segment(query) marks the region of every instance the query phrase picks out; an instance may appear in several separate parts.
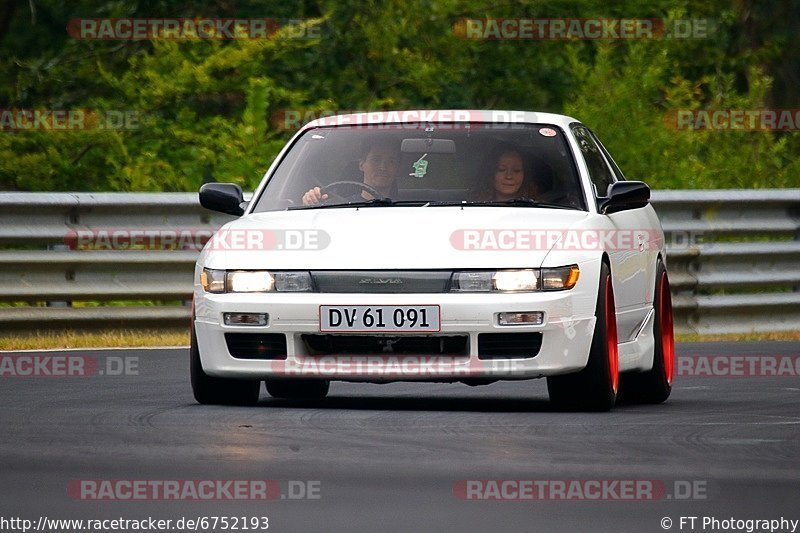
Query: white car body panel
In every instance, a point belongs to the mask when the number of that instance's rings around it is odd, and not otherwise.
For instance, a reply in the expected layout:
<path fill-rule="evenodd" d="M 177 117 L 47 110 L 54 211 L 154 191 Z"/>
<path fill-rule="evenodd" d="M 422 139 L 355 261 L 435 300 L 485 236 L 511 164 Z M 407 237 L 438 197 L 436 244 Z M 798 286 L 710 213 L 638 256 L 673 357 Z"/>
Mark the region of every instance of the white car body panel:
<path fill-rule="evenodd" d="M 203 369 L 211 376 L 260 378 L 279 377 L 314 377 L 359 381 L 498 379 L 525 379 L 578 371 L 586 365 L 593 334 L 601 261 L 604 253 L 610 260 L 618 324 L 620 371 L 645 371 L 653 367 L 653 306 L 656 257 L 665 258 L 663 233 L 652 206 L 607 215 L 598 213 L 586 165 L 580 155 L 575 156 L 588 211 L 518 207 L 387 207 L 255 212 L 250 204 L 243 217 L 226 225 L 219 231 L 275 231 L 300 229 L 324 233 L 330 238 L 325 248 L 314 250 L 219 250 L 207 245 L 198 259 L 195 275 L 195 325 Z M 441 334 L 469 335 L 469 354 L 438 366 L 436 373 L 381 373 L 381 360 L 372 360 L 372 374 L 342 365 L 313 369 L 300 337 L 304 334 L 319 334 L 319 305 L 427 305 L 441 307 Z M 198 279 L 203 268 L 235 270 L 335 270 L 512 269 L 564 266 L 577 263 L 581 275 L 574 289 L 556 292 L 399 294 L 353 293 L 205 293 Z M 559 249 L 471 251 L 457 249 L 451 241 L 454 232 L 474 228 L 502 230 L 584 231 L 647 230 L 651 239 L 640 248 L 623 250 L 579 250 Z M 542 347 L 534 358 L 507 360 L 478 360 L 478 333 L 542 332 Z M 287 358 L 283 360 L 236 359 L 229 354 L 224 337 L 225 332 L 280 332 L 287 336 Z M 551 124 L 563 130 L 575 155 L 580 153 L 568 126 L 579 121 L 569 117 L 542 113 L 514 112 L 514 122 Z M 498 326 L 495 314 L 506 311 L 544 311 L 544 324 L 534 326 Z M 223 325 L 224 312 L 269 313 L 270 323 L 263 327 Z M 280 153 L 253 195 L 258 198 L 286 152 L 303 132 L 320 124 L 317 120 L 305 126 Z M 361 123 L 369 119 L 363 115 L 350 115 L 341 119 Z M 492 111 L 470 111 L 476 115 L 491 116 Z"/>
<path fill-rule="evenodd" d="M 204 249 L 197 263 L 209 268 L 290 270 L 339 269 L 371 269 L 501 268 L 535 268 L 541 266 L 548 250 L 470 251 L 459 250 L 451 244 L 451 235 L 460 230 L 478 228 L 486 230 L 522 230 L 534 228 L 545 231 L 556 231 L 583 227 L 590 216 L 587 212 L 575 210 L 559 210 L 554 217 L 554 209 L 473 207 L 466 209 L 458 207 L 400 207 L 388 208 L 337 209 L 256 213 L 226 224 L 220 231 L 222 239 L 225 232 L 300 229 L 324 232 L 331 238 L 328 246 L 318 250 L 265 250 L 242 249 L 236 251 Z M 567 264 L 576 262 L 572 258 Z"/>

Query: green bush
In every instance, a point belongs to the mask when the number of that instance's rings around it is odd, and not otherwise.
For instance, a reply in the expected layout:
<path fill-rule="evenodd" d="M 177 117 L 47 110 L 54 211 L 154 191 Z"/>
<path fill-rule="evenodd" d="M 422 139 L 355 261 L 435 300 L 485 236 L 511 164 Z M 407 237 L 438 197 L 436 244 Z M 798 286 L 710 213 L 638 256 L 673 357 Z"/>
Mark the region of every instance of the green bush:
<path fill-rule="evenodd" d="M 136 115 L 137 128 L 118 130 L 0 132 L 0 190 L 123 191 L 192 191 L 210 177 L 252 189 L 292 132 L 271 123 L 270 116 L 283 109 L 350 110 L 429 108 L 517 109 L 562 112 L 575 116 L 597 133 L 629 178 L 642 179 L 657 188 L 800 187 L 798 132 L 677 130 L 668 123 L 677 110 L 790 108 L 794 92 L 785 90 L 787 65 L 796 64 L 800 55 L 790 13 L 754 6 L 746 18 L 743 7 L 720 0 L 697 6 L 678 0 L 661 0 L 653 4 L 632 0 L 609 7 L 599 1 L 503 4 L 489 10 L 477 0 L 322 1 L 297 10 L 277 2 L 239 1 L 234 14 L 221 3 L 203 0 L 186 1 L 187 16 L 270 16 L 300 18 L 321 31 L 321 38 L 217 42 L 115 42 L 71 40 L 63 30 L 70 18 L 177 16 L 168 0 L 117 0 L 100 3 L 78 0 L 65 5 L 36 2 L 36 21 L 18 6 L 5 34 L 0 31 L 0 109 L 86 109 L 127 111 Z M 475 41 L 462 39 L 454 29 L 459 18 L 484 17 L 718 17 L 719 27 L 710 39 L 595 42 L 539 41 Z M 781 91 L 774 90 L 772 79 L 781 74 Z"/>

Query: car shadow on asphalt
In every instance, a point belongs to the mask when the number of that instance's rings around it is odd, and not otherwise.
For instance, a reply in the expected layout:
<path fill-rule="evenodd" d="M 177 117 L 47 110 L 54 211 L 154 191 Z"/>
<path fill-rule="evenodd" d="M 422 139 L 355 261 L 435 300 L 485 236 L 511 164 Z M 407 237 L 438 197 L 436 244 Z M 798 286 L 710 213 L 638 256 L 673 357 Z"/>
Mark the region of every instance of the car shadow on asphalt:
<path fill-rule="evenodd" d="M 418 411 L 484 412 L 562 412 L 545 398 L 523 399 L 519 398 L 483 397 L 437 397 L 433 396 L 413 397 L 338 396 L 331 396 L 321 400 L 289 400 L 270 398 L 262 398 L 258 405 L 263 407 L 282 408 L 293 408 L 331 410 L 355 410 Z"/>
<path fill-rule="evenodd" d="M 320 400 L 279 399 L 263 395 L 257 404 L 245 409 L 262 408 L 278 409 L 376 411 L 418 411 L 512 413 L 584 413 L 609 414 L 605 412 L 564 408 L 553 405 L 545 398 L 537 398 L 467 397 L 434 397 L 430 396 L 404 397 L 344 396 L 330 396 Z M 643 410 L 649 412 L 653 409 L 663 409 L 667 407 L 685 407 L 688 402 L 671 400 L 663 404 L 655 405 L 620 402 L 611 411 Z M 205 407 L 192 402 L 188 407 L 201 408 Z M 235 406 L 222 406 L 229 409 Z"/>

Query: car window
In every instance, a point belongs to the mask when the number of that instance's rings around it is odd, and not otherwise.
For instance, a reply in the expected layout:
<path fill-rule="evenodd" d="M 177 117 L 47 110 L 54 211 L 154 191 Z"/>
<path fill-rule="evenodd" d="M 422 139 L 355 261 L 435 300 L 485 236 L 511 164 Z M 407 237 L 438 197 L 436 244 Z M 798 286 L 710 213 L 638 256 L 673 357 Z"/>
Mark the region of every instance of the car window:
<path fill-rule="evenodd" d="M 618 166 L 613 158 L 603 144 L 596 135 L 596 134 L 587 128 L 593 139 L 599 147 L 605 157 L 607 162 L 611 168 L 617 181 L 622 181 L 626 180 L 625 176 L 621 170 Z"/>
<path fill-rule="evenodd" d="M 308 130 L 295 141 L 279 163 L 256 200 L 253 212 L 328 206 L 345 206 L 377 199 L 391 200 L 374 207 L 404 205 L 498 205 L 516 207 L 537 204 L 572 209 L 586 209 L 577 168 L 564 132 L 557 126 L 546 124 L 509 124 L 456 123 L 433 126 L 421 124 L 325 126 Z M 320 203 L 308 203 L 307 193 L 320 187 Z"/>
<path fill-rule="evenodd" d="M 598 197 L 606 196 L 608 187 L 615 181 L 611 170 L 607 164 L 597 144 L 592 137 L 589 131 L 584 126 L 574 126 L 573 131 L 588 169 L 590 177 Z"/>

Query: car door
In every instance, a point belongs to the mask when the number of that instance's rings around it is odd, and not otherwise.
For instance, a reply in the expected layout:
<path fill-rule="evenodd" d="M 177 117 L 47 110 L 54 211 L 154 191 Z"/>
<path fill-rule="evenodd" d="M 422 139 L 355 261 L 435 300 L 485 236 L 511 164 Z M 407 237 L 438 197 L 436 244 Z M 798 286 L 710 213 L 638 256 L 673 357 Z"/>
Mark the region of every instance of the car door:
<path fill-rule="evenodd" d="M 642 233 L 647 233 L 647 245 L 644 251 L 644 267 L 647 273 L 644 282 L 644 303 L 647 310 L 653 305 L 655 284 L 655 269 L 661 243 L 660 226 L 652 206 L 636 210 L 638 229 Z M 588 130 L 596 142 L 618 180 L 625 180 L 625 177 L 611 155 L 594 133 Z"/>
<path fill-rule="evenodd" d="M 646 239 L 641 237 L 650 223 L 647 215 L 643 208 L 623 211 L 607 215 L 609 231 L 617 232 L 612 240 L 615 245 L 607 249 L 612 265 L 619 341 L 623 342 L 634 339 L 649 310 L 649 306 L 646 302 L 648 262 L 648 251 Z M 615 172 L 616 165 L 603 152 L 603 148 L 587 127 L 577 124 L 572 128 L 590 175 L 595 199 L 606 196 L 609 187 L 617 181 L 624 179 L 620 172 Z"/>

